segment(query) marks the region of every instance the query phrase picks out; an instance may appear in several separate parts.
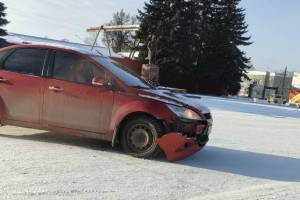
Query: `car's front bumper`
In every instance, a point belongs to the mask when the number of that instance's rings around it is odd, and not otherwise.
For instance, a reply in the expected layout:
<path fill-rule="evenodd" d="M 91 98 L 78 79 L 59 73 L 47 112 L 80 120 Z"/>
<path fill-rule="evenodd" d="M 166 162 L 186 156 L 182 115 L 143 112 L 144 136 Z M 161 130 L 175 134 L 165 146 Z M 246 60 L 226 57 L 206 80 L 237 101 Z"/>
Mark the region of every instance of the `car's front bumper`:
<path fill-rule="evenodd" d="M 164 151 L 169 161 L 175 161 L 182 160 L 194 154 L 199 151 L 205 146 L 208 141 L 212 126 L 209 124 L 204 129 L 202 134 L 196 135 L 196 137 L 189 137 L 180 133 L 176 132 L 172 132 L 165 135 L 158 139 L 157 142 L 162 150 Z"/>

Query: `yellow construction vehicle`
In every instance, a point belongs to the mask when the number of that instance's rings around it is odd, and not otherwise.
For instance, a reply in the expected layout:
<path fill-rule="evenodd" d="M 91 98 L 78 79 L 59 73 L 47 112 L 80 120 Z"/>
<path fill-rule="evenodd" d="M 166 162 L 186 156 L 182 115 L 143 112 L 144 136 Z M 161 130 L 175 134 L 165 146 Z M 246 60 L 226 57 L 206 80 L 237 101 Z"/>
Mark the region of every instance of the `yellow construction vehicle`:
<path fill-rule="evenodd" d="M 295 105 L 299 107 L 300 107 L 300 89 L 293 89 L 295 90 L 290 90 L 289 101 L 289 102 L 291 105 Z"/>

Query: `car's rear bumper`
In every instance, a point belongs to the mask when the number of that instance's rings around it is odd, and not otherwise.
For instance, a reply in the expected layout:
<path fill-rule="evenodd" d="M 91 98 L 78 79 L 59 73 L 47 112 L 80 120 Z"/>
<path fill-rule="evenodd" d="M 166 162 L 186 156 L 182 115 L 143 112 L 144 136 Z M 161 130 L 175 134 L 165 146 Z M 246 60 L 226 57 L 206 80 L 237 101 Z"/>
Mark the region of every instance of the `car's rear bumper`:
<path fill-rule="evenodd" d="M 175 161 L 182 160 L 194 154 L 199 151 L 205 146 L 209 139 L 209 135 L 212 127 L 208 126 L 202 135 L 199 135 L 194 138 L 190 138 L 181 134 L 182 133 L 172 132 L 167 134 L 158 139 L 157 142 L 162 150 L 164 151 L 169 161 Z"/>

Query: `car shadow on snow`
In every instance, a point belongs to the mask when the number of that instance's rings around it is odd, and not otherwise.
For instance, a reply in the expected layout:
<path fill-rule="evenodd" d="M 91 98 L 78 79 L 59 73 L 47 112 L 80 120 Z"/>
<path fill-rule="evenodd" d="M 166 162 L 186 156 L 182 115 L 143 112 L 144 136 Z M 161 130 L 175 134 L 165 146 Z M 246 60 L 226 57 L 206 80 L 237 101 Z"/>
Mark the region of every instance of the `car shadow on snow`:
<path fill-rule="evenodd" d="M 244 151 L 228 149 L 216 147 L 206 147 L 203 151 L 185 160 L 177 162 L 178 164 L 217 171 L 241 175 L 250 177 L 266 179 L 274 180 L 279 181 L 296 182 L 300 182 L 300 159 L 288 157 L 266 154 Z"/>
<path fill-rule="evenodd" d="M 0 134 L 0 137 L 15 139 L 24 140 L 34 141 L 41 142 L 58 144 L 71 146 L 72 147 L 78 147 L 96 150 L 111 152 L 118 152 L 122 153 L 119 148 L 112 148 L 111 143 L 111 142 L 104 141 L 95 139 L 91 139 L 87 138 L 74 136 L 61 133 L 53 132 L 41 132 L 43 133 L 39 133 L 30 135 L 16 135 Z"/>
<path fill-rule="evenodd" d="M 173 163 L 198 168 L 213 170 L 228 173 L 236 174 L 250 177 L 274 180 L 279 181 L 300 182 L 300 159 L 288 157 L 266 154 L 258 153 L 214 147 L 210 146 L 193 156 L 181 161 Z M 49 132 L 40 133 L 31 135 L 12 135 L 0 134 L 0 137 L 13 139 L 33 141 L 66 145 L 73 147 L 85 148 L 93 150 L 103 151 L 112 153 L 125 154 L 118 148 L 112 148 L 111 143 L 99 140 L 83 138 L 59 133 Z M 156 162 L 167 162 L 165 157 L 161 156 L 161 157 L 152 161 Z"/>

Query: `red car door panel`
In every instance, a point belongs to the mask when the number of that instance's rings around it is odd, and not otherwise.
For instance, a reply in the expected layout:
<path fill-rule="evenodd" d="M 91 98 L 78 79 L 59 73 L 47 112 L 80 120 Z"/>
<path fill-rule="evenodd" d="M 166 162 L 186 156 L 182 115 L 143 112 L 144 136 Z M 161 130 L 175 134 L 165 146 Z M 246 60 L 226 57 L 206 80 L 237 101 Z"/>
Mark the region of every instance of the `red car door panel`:
<path fill-rule="evenodd" d="M 51 68 L 51 76 L 47 78 L 44 87 L 44 96 L 43 119 L 48 126 L 55 126 L 72 129 L 97 133 L 106 133 L 109 126 L 114 99 L 114 94 L 110 89 L 103 87 L 97 87 L 92 85 L 92 79 L 95 77 L 101 77 L 106 79 L 106 75 L 105 71 L 87 59 L 78 55 L 62 51 L 53 52 L 53 65 Z"/>
<path fill-rule="evenodd" d="M 22 74 L 15 73 L 1 70 L 0 73 L 0 79 L 6 79 L 0 82 L 0 90 L 1 98 L 4 108 L 2 115 L 3 120 L 12 120 L 28 122 L 33 123 L 38 123 L 40 119 L 40 110 L 41 102 L 42 78 L 40 77 Z"/>
<path fill-rule="evenodd" d="M 16 49 L 1 63 L 0 76 L 0 93 L 2 106 L 2 121 L 9 120 L 26 122 L 31 123 L 40 123 L 40 114 L 42 102 L 42 96 L 43 82 L 42 73 L 45 63 L 47 49 L 31 48 L 25 48 L 20 48 Z"/>
<path fill-rule="evenodd" d="M 44 103 L 44 120 L 48 125 L 87 131 L 94 132 L 104 133 L 110 118 L 111 108 L 109 108 L 110 103 L 112 105 L 113 95 L 112 91 L 91 86 L 80 84 L 64 81 L 59 80 L 47 79 L 45 84 Z M 106 107 L 108 111 L 103 110 L 102 107 Z M 57 88 L 59 90 L 52 89 L 51 88 Z M 108 99 L 107 102 L 103 100 Z"/>

